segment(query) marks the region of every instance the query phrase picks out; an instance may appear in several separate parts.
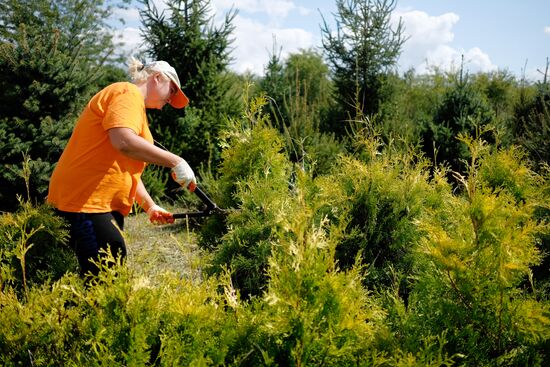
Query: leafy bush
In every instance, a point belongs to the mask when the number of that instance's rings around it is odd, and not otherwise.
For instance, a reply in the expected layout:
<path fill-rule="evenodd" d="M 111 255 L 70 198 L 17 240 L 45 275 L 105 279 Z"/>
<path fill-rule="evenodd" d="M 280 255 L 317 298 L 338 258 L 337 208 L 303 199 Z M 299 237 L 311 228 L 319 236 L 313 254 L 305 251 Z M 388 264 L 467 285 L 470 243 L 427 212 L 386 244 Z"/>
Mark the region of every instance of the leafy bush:
<path fill-rule="evenodd" d="M 433 160 L 435 164 L 441 164 L 448 165 L 452 171 L 463 172 L 465 168 L 464 161 L 469 159 L 469 150 L 458 138 L 459 134 L 467 134 L 473 136 L 478 136 L 487 140 L 489 136 L 479 136 L 480 131 L 486 132 L 489 124 L 493 123 L 494 113 L 483 95 L 473 87 L 467 76 L 463 77 L 462 70 L 454 85 L 445 94 L 442 102 L 439 106 L 433 119 L 425 126 L 422 135 L 424 153 Z"/>
<path fill-rule="evenodd" d="M 218 286 L 224 285 L 213 279 L 197 286 L 191 282 L 166 274 L 162 287 L 151 286 L 147 278 L 135 276 L 126 268 L 114 263 L 114 258 L 110 256 L 107 264 L 102 265 L 102 270 L 96 283 L 86 286 L 74 275 L 64 277 L 51 287 L 35 287 L 30 290 L 26 302 L 22 303 L 9 291 L 4 290 L 0 299 L 0 322 L 5 326 L 0 333 L 0 360 L 3 366 L 30 365 L 52 366 L 67 365 L 91 366 L 164 365 L 223 365 L 236 332 L 232 319 L 226 315 L 224 294 L 218 293 Z"/>
<path fill-rule="evenodd" d="M 536 169 L 540 170 L 542 165 L 548 162 L 550 158 L 550 145 L 549 141 L 550 133 L 550 83 L 538 83 L 535 88 L 536 94 L 533 98 L 529 98 L 526 90 L 522 90 L 522 99 L 516 107 L 513 129 L 515 142 L 522 145 L 529 153 L 530 157 L 536 164 Z"/>
<path fill-rule="evenodd" d="M 60 278 L 65 272 L 76 270 L 77 264 L 73 251 L 66 245 L 68 234 L 65 223 L 60 217 L 56 216 L 52 208 L 46 205 L 35 206 L 20 199 L 20 207 L 16 213 L 5 213 L 0 216 L 0 290 L 8 286 L 13 288 L 19 295 L 30 286 L 50 282 Z"/>
<path fill-rule="evenodd" d="M 370 290 L 390 286 L 396 274 L 400 274 L 404 280 L 411 271 L 410 253 L 420 234 L 415 223 L 426 206 L 438 205 L 437 192 L 430 183 L 427 162 L 410 151 L 405 153 L 396 151 L 390 146 L 380 151 L 380 139 L 363 131 L 355 135 L 357 149 L 354 156 L 341 156 L 336 162 L 331 174 L 316 178 L 317 195 L 309 200 L 319 206 L 319 213 L 327 216 L 333 225 L 332 234 L 337 237 L 336 258 L 340 267 L 346 269 L 353 265 L 358 257 L 365 266 L 364 283 Z M 404 281 L 401 291 L 406 292 L 408 287 Z"/>
<path fill-rule="evenodd" d="M 228 130 L 224 141 L 225 147 L 222 153 L 223 160 L 219 169 L 220 177 L 209 191 L 216 193 L 213 197 L 220 207 L 239 208 L 226 218 L 218 217 L 211 218 L 202 232 L 201 241 L 202 246 L 216 249 L 211 271 L 218 272 L 225 266 L 232 270 L 234 284 L 246 295 L 258 294 L 266 281 L 265 274 L 267 259 L 271 252 L 270 240 L 275 238 L 281 217 L 286 209 L 286 200 L 289 182 L 290 164 L 283 153 L 283 145 L 281 137 L 276 130 L 268 127 L 261 108 L 266 104 L 265 99 L 260 98 L 252 100 L 247 113 L 239 120 L 232 120 L 232 128 Z"/>
<path fill-rule="evenodd" d="M 334 259 L 335 244 L 325 232 L 327 221 L 315 226 L 311 212 L 306 206 L 281 220 L 284 235 L 272 243 L 273 252 L 269 259 L 268 276 L 269 282 L 265 293 L 249 302 L 241 300 L 239 293 L 233 286 L 229 272 L 222 272 L 220 277 L 205 278 L 199 283 L 168 272 L 155 284 L 146 275 L 134 273 L 108 255 L 97 280 L 87 286 L 74 274 L 63 277 L 51 286 L 31 287 L 24 302 L 20 301 L 8 287 L 0 295 L 0 324 L 0 362 L 5 366 L 29 365 L 46 366 L 71 365 L 102 366 L 155 365 L 232 366 L 285 365 L 291 366 L 392 365 L 410 365 L 439 366 L 453 362 L 433 345 L 413 351 L 401 350 L 385 325 L 385 312 L 361 286 L 360 273 L 355 269 L 345 272 L 339 272 Z M 297 194 L 297 202 L 305 204 L 304 198 Z"/>
<path fill-rule="evenodd" d="M 448 343 L 444 349 L 451 355 L 457 353 L 463 355 L 465 364 L 544 365 L 545 357 L 543 351 L 550 337 L 549 304 L 523 288 L 522 284 L 531 276 L 530 267 L 541 262 L 541 254 L 536 244 L 540 235 L 547 227 L 536 219 L 534 212 L 540 204 L 537 197 L 527 193 L 534 189 L 531 171 L 519 163 L 511 160 L 512 154 L 504 152 L 492 155 L 484 142 L 461 138 L 470 148 L 471 160 L 467 176 L 457 176 L 464 187 L 464 194 L 456 197 L 449 192 L 443 196 L 443 205 L 427 210 L 418 225 L 424 234 L 416 251 L 416 283 L 409 299 L 410 318 L 407 323 L 411 337 L 444 334 Z"/>

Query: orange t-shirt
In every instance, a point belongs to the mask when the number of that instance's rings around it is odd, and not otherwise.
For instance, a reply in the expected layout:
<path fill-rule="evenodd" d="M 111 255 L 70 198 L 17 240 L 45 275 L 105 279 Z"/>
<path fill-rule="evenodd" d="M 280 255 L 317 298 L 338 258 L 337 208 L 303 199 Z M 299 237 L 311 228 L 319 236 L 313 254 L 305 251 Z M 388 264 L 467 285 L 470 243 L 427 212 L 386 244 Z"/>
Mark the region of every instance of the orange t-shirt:
<path fill-rule="evenodd" d="M 126 82 L 119 82 L 106 87 L 92 98 L 82 113 L 51 177 L 47 201 L 60 210 L 70 212 L 100 213 L 118 211 L 124 215 L 129 213 L 135 198 L 137 186 L 146 164 L 123 155 L 112 146 L 108 134 L 109 129 L 119 127 L 129 128 L 152 144 L 153 139 L 148 126 L 143 96 L 134 84 Z"/>

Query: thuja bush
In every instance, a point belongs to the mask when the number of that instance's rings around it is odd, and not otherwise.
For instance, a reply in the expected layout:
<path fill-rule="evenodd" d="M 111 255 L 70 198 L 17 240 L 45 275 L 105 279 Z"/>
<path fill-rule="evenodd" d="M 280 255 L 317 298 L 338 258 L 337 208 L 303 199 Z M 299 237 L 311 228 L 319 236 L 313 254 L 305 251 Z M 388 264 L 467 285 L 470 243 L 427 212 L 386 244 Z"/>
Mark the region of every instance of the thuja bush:
<path fill-rule="evenodd" d="M 391 145 L 383 147 L 378 137 L 363 132 L 356 134 L 357 149 L 353 156 L 341 156 L 336 160 L 332 174 L 323 176 L 316 179 L 318 195 L 311 200 L 326 206 L 319 208 L 319 212 L 328 216 L 332 222 L 341 224 L 339 230 L 333 233 L 338 236 L 338 244 L 336 248 L 336 257 L 341 268 L 346 269 L 354 265 L 357 256 L 365 266 L 364 282 L 370 290 L 390 286 L 396 275 L 403 278 L 401 291 L 406 292 L 406 279 L 411 270 L 411 262 L 409 256 L 412 246 L 419 237 L 419 232 L 415 223 L 425 206 L 438 205 L 438 194 L 429 181 L 428 163 L 411 151 L 395 151 Z"/>
<path fill-rule="evenodd" d="M 539 190 L 544 186 L 532 171 L 516 159 L 514 151 L 492 152 L 484 141 L 461 137 L 469 148 L 471 158 L 466 175 L 455 175 L 464 188 L 461 195 L 453 195 L 450 189 L 441 195 L 443 205 L 426 210 L 418 226 L 424 233 L 415 252 L 415 285 L 410 295 L 408 313 L 402 335 L 410 341 L 431 335 L 445 335 L 447 342 L 445 349 L 449 354 L 461 354 L 466 365 L 521 365 L 540 366 L 548 364 L 547 348 L 550 335 L 550 305 L 547 300 L 542 300 L 524 284 L 530 280 L 532 266 L 540 263 L 543 255 L 536 244 L 548 227 L 535 216 L 536 209 L 543 204 Z"/>
<path fill-rule="evenodd" d="M 257 295 L 265 283 L 265 273 L 267 262 L 271 249 L 270 241 L 276 236 L 281 218 L 288 208 L 287 201 L 290 173 L 290 164 L 284 153 L 282 138 L 276 129 L 271 128 L 261 110 L 266 103 L 264 99 L 259 98 L 252 101 L 242 119 L 232 121 L 231 129 L 227 131 L 224 140 L 225 148 L 222 153 L 223 161 L 219 170 L 221 176 L 210 189 L 220 206 L 228 208 L 239 208 L 226 218 L 220 217 L 213 217 L 202 231 L 201 244 L 216 251 L 210 272 L 219 273 L 225 265 L 231 269 L 234 283 L 244 294 Z"/>
<path fill-rule="evenodd" d="M 338 271 L 334 259 L 335 244 L 325 232 L 326 223 L 312 224 L 311 210 L 305 207 L 282 222 L 287 236 L 275 242 L 268 270 L 269 286 L 264 294 L 249 301 L 243 301 L 227 273 L 196 282 L 168 272 L 155 281 L 124 266 L 108 255 L 105 263 L 100 264 L 101 271 L 98 278 L 86 285 L 74 274 L 66 275 L 52 285 L 30 287 L 26 299 L 20 300 L 10 288 L 4 288 L 0 294 L 0 361 L 3 366 L 55 366 L 64 365 L 87 366 L 273 366 L 412 365 L 433 366 L 450 365 L 453 360 L 441 353 L 441 348 L 420 348 L 412 353 L 400 349 L 385 325 L 385 312 L 362 287 L 359 272 L 355 269 L 345 272 Z"/>
<path fill-rule="evenodd" d="M 81 366 L 210 365 L 223 365 L 231 360 L 229 352 L 240 331 L 235 327 L 235 321 L 225 309 L 227 303 L 225 294 L 218 291 L 225 284 L 216 278 L 207 279 L 199 285 L 191 281 L 166 273 L 162 283 L 154 285 L 147 277 L 136 275 L 109 256 L 107 262 L 101 265 L 102 270 L 96 281 L 85 286 L 82 281 L 73 274 L 62 278 L 51 286 L 31 287 L 25 301 L 20 301 L 10 289 L 4 289 L 0 295 L 0 321 L 3 326 L 0 332 L 0 361 L 3 366 L 51 366 L 70 365 Z M 232 355 L 238 355 L 240 350 L 236 348 Z"/>
<path fill-rule="evenodd" d="M 262 365 L 297 366 L 381 366 L 406 365 L 439 366 L 452 363 L 452 358 L 447 357 L 440 349 L 429 347 L 408 351 L 401 349 L 387 328 L 385 311 L 378 303 L 371 293 L 367 292 L 362 285 L 361 265 L 350 267 L 346 272 L 338 268 L 335 258 L 338 236 L 333 236 L 334 229 L 327 219 L 319 220 L 314 206 L 309 205 L 308 197 L 312 191 L 302 188 L 302 184 L 307 185 L 311 180 L 298 180 L 298 188 L 295 193 L 296 210 L 283 221 L 283 235 L 274 243 L 267 273 L 269 280 L 267 288 L 256 312 L 265 318 L 266 324 L 262 325 L 265 348 L 262 354 L 264 358 Z"/>
<path fill-rule="evenodd" d="M 67 245 L 67 237 L 68 233 L 65 223 L 60 217 L 56 216 L 52 208 L 46 205 L 35 206 L 30 202 L 19 198 L 19 209 L 13 213 L 5 213 L 0 216 L 0 289 L 10 285 L 19 295 L 29 287 L 58 279 L 66 272 L 76 270 L 77 265 L 76 259 L 72 251 Z"/>

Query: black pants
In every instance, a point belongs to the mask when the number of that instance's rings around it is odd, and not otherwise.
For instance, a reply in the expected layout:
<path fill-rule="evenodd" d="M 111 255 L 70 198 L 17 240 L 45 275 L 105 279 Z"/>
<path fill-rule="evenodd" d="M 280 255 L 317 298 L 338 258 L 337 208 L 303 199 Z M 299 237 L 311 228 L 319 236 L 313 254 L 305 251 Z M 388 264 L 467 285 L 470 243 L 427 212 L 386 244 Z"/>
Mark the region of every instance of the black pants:
<path fill-rule="evenodd" d="M 90 261 L 93 260 L 101 260 L 101 255 L 100 250 L 107 250 L 109 247 L 111 252 L 115 257 L 120 256 L 123 260 L 126 256 L 126 248 L 122 232 L 124 224 L 124 216 L 120 213 L 115 211 L 108 213 L 76 213 L 57 211 L 59 215 L 65 219 L 70 225 L 70 244 L 76 253 L 80 267 L 81 275 L 86 276 L 90 273 L 93 275 L 97 275 L 99 271 L 98 267 Z"/>

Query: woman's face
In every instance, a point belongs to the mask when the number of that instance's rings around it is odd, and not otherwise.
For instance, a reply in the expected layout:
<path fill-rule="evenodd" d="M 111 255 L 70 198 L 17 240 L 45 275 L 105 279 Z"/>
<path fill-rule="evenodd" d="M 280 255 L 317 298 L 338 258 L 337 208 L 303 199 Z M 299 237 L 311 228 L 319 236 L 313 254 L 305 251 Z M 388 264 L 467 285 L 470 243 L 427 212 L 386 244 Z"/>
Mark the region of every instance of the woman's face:
<path fill-rule="evenodd" d="M 148 81 L 147 96 L 145 99 L 145 104 L 146 108 L 161 109 L 163 108 L 165 104 L 169 103 L 171 98 L 177 93 L 178 89 L 177 87 L 171 80 L 160 73 L 151 76 Z"/>

